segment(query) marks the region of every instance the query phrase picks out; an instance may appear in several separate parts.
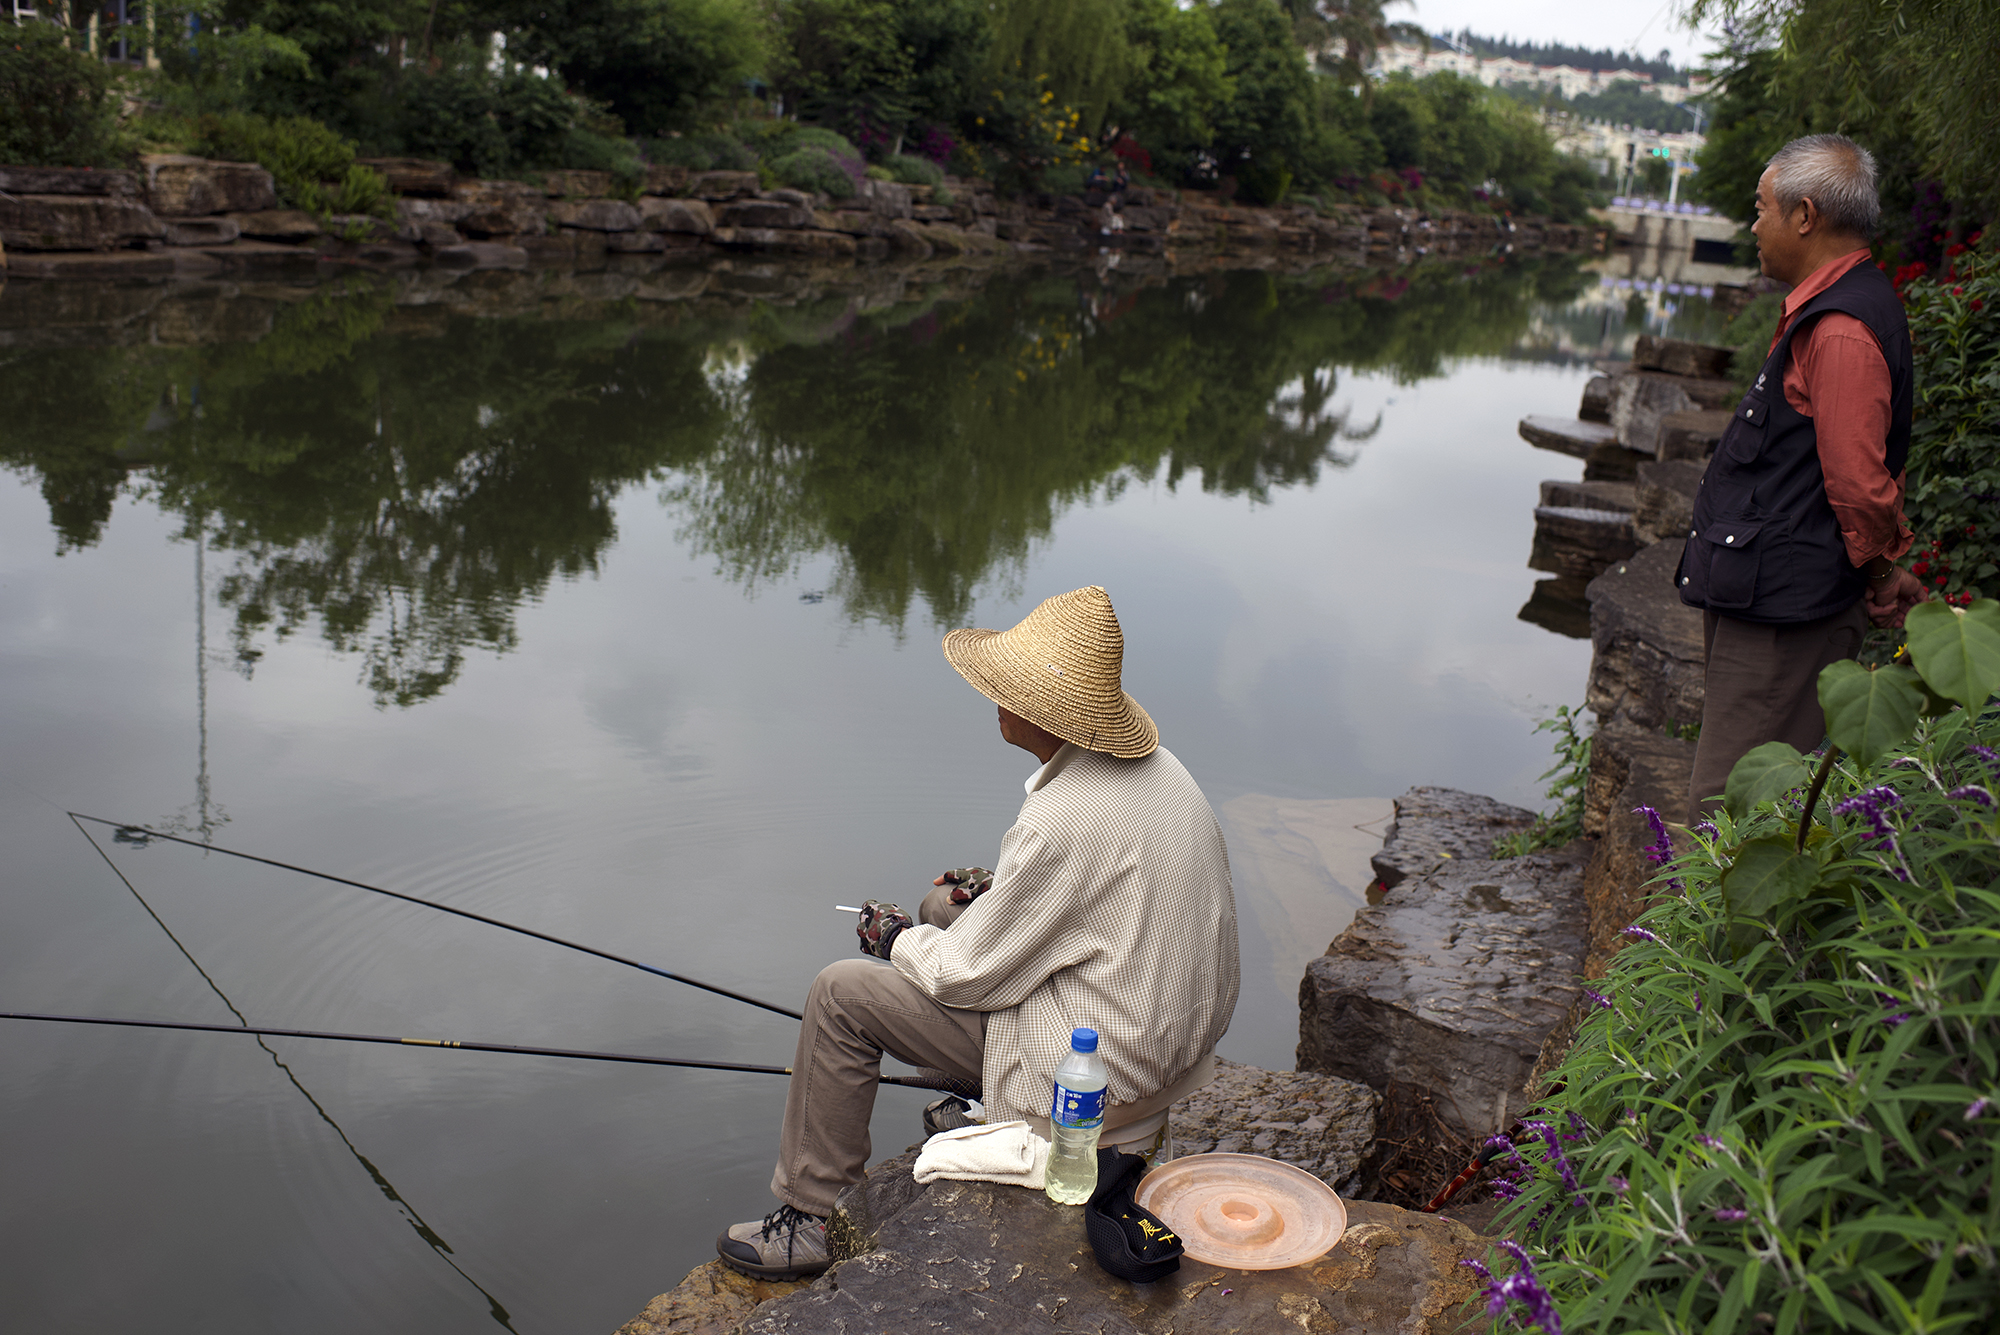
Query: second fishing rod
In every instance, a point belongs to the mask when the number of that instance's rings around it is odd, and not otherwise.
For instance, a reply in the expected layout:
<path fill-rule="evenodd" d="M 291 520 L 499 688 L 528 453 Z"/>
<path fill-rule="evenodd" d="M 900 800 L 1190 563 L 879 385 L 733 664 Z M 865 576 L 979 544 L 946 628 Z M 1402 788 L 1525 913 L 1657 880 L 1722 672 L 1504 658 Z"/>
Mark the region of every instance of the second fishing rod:
<path fill-rule="evenodd" d="M 198 841 L 139 825 L 69 811 L 72 821 L 87 821 L 112 828 L 122 842 L 141 842 L 158 839 L 262 864 L 373 893 L 475 921 L 626 966 L 748 1004 L 796 1020 L 803 1019 L 797 1011 L 601 949 L 457 907 L 274 859 Z"/>

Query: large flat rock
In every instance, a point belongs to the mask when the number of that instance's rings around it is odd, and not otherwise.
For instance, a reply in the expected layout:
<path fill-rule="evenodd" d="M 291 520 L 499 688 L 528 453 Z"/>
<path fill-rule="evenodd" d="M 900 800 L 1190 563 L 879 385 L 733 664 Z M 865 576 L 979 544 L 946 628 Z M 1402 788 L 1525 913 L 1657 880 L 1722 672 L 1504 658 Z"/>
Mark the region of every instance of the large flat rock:
<path fill-rule="evenodd" d="M 1626 482 L 1544 480 L 1539 487 L 1539 504 L 1543 506 L 1629 512 L 1634 511 L 1636 498 L 1634 484 Z"/>
<path fill-rule="evenodd" d="M 1365 1084 L 1324 1073 L 1270 1071 L 1217 1058 L 1216 1080 L 1177 1103 L 1170 1114 L 1173 1155 L 1177 1157 L 1215 1152 L 1255 1154 L 1293 1164 L 1321 1179 L 1345 1197 L 1361 1192 L 1361 1169 L 1374 1144 L 1379 1096 Z"/>
<path fill-rule="evenodd" d="M 983 1183 L 938 1181 L 875 1234 L 872 1250 L 839 1264 L 811 1286 L 761 1305 L 740 1328 L 748 1335 L 859 1335 L 863 1332 L 1067 1330 L 1108 1335 L 1156 1335 L 1289 1330 L 1428 1335 L 1476 1328 L 1464 1306 L 1476 1285 L 1461 1259 L 1485 1254 L 1486 1242 L 1461 1223 L 1373 1202 L 1350 1201 L 1348 1231 L 1325 1257 L 1291 1269 L 1259 1272 L 1225 1270 L 1188 1260 L 1157 1284 L 1137 1285 L 1113 1278 L 1098 1268 L 1086 1240 L 1081 1208 L 1053 1205 L 1042 1192 Z"/>
<path fill-rule="evenodd" d="M 234 212 L 253 212 L 275 208 L 278 202 L 271 173 L 256 163 L 225 162 L 178 154 L 149 154 L 140 156 L 140 173 L 147 200 L 155 212 L 162 215 L 189 217 Z"/>
<path fill-rule="evenodd" d="M 128 198 L 137 195 L 137 178 L 132 172 L 84 167 L 8 166 L 0 166 L 0 192 L 17 195 L 75 195 Z"/>
<path fill-rule="evenodd" d="M 1727 377 L 1733 358 L 1733 349 L 1682 340 L 1643 334 L 1637 338 L 1631 362 L 1636 368 L 1656 370 L 1683 376 L 1707 378 Z"/>
<path fill-rule="evenodd" d="M 1603 725 L 1622 718 L 1648 729 L 1700 722 L 1703 693 L 1704 661 L 1701 612 L 1682 604 L 1672 580 L 1685 540 L 1671 539 L 1652 544 L 1593 580 L 1585 591 L 1591 605 L 1594 654 L 1585 700 Z"/>
<path fill-rule="evenodd" d="M 1609 396 L 1609 416 L 1619 444 L 1644 455 L 1656 457 L 1661 420 L 1669 415 L 1698 407 L 1697 403 L 1675 377 L 1629 372 L 1614 379 Z"/>
<path fill-rule="evenodd" d="M 110 195 L 59 194 L 43 196 L 0 194 L 0 245 L 11 251 L 100 251 L 120 248 L 138 240 L 161 237 L 162 227 L 157 217 L 135 198 Z"/>
<path fill-rule="evenodd" d="M 1595 447 L 1618 439 L 1615 430 L 1606 424 L 1550 415 L 1530 415 L 1520 420 L 1518 431 L 1522 438 L 1535 446 L 1578 458 L 1587 458 Z"/>
<path fill-rule="evenodd" d="M 1384 1121 L 1397 1126 L 1409 1106 L 1425 1102 L 1452 1133 L 1467 1142 L 1503 1130 L 1528 1102 L 1527 1083 L 1549 1042 L 1564 1036 L 1585 954 L 1587 916 L 1583 893 L 1586 841 L 1564 849 L 1506 860 L 1458 859 L 1391 890 L 1380 904 L 1363 910 L 1326 955 L 1310 964 L 1300 989 L 1301 1023 L 1297 1068 L 1344 1076 L 1384 1092 Z"/>
<path fill-rule="evenodd" d="M 1394 800 L 1394 819 L 1387 828 L 1381 850 L 1371 859 L 1371 866 L 1384 889 L 1392 889 L 1408 878 L 1423 876 L 1455 858 L 1489 859 L 1495 839 L 1531 827 L 1536 814 L 1483 796 L 1443 787 L 1417 786 Z"/>
<path fill-rule="evenodd" d="M 1632 521 L 1635 538 L 1644 546 L 1666 539 L 1684 539 L 1691 530 L 1693 503 L 1706 467 L 1704 463 L 1684 458 L 1640 464 L 1635 479 L 1635 504 Z"/>
<path fill-rule="evenodd" d="M 1692 408 L 1666 414 L 1661 419 L 1654 453 L 1658 459 L 1704 461 L 1712 454 L 1733 417 L 1733 410 L 1728 408 Z"/>
<path fill-rule="evenodd" d="M 1609 566 L 1632 555 L 1638 548 L 1629 511 L 1542 505 L 1534 509 L 1535 527 L 1528 564 L 1528 568 L 1574 579 L 1592 579 Z"/>

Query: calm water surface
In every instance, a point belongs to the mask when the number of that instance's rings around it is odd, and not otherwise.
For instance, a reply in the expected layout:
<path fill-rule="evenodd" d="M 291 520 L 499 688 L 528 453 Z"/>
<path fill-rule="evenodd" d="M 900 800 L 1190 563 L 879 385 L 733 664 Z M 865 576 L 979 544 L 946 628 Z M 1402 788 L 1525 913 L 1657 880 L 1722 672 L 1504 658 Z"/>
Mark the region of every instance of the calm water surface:
<path fill-rule="evenodd" d="M 159 826 L 526 924 L 794 1007 L 820 964 L 854 950 L 847 904 L 869 895 L 912 903 L 940 868 L 992 860 L 1032 767 L 936 651 L 944 628 L 1010 625 L 1044 596 L 1091 582 L 1108 587 L 1127 631 L 1126 681 L 1218 807 L 1236 796 L 1384 797 L 1421 781 L 1533 804 L 1549 749 L 1533 722 L 1581 696 L 1589 647 L 1519 620 L 1537 480 L 1580 469 L 1515 437 L 1522 413 L 1574 411 L 1589 353 L 1647 314 L 1602 306 L 1598 276 L 1559 262 L 1439 267 L 1391 277 L 1234 275 L 1147 283 L 1089 273 L 998 276 L 978 290 L 907 287 L 889 299 L 558 301 L 483 319 L 373 281 L 230 297 L 238 341 L 176 344 L 127 323 L 0 343 L 0 818 L 0 1004 L 8 1009 L 421 1035 L 787 1064 L 796 1026 L 740 1004 L 483 926 L 267 867 L 71 823 L 66 810 Z M 6 1152 L 0 1303 L 10 1329 L 548 1331 L 610 1330 L 704 1259 L 720 1226 L 762 1213 L 784 1089 L 778 1078 L 423 1050 L 6 1022 L 0 1033 Z M 1247 911 L 1245 993 L 1223 1055 L 1289 1067 L 1296 1007 Z M 874 1125 L 878 1154 L 915 1141 L 921 1094 L 885 1090 Z"/>

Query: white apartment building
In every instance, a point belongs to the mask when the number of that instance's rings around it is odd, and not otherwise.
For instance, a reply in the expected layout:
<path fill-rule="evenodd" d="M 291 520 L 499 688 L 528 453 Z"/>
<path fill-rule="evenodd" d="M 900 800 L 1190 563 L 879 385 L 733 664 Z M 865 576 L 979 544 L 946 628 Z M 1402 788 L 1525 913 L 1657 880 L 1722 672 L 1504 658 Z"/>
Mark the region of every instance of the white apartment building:
<path fill-rule="evenodd" d="M 1570 65 L 1538 66 L 1509 57 L 1485 58 L 1454 50 L 1434 50 L 1430 42 L 1398 42 L 1381 49 L 1371 74 L 1377 78 L 1403 70 L 1418 78 L 1441 72 L 1455 73 L 1490 87 L 1513 83 L 1555 88 L 1566 98 L 1604 91 L 1620 79 L 1634 81 L 1667 101 L 1678 103 L 1705 90 L 1707 80 L 1701 79 L 1702 87 L 1656 84 L 1651 74 L 1624 68 L 1596 71 L 1579 69 Z"/>

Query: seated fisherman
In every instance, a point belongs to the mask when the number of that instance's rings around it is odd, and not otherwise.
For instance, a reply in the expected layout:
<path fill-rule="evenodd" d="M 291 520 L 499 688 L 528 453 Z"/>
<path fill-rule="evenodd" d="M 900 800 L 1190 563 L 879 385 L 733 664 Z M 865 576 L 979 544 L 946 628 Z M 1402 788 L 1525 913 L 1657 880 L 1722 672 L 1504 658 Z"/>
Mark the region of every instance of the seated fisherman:
<path fill-rule="evenodd" d="M 1042 761 L 990 878 L 978 868 L 940 877 L 919 925 L 895 905 L 868 902 L 857 930 L 866 958 L 837 962 L 822 970 L 808 993 L 771 1188 L 782 1204 L 762 1220 L 732 1226 L 717 1239 L 721 1260 L 749 1276 L 784 1279 L 818 1274 L 830 1265 L 824 1224 L 840 1190 L 862 1179 L 870 1151 L 869 1124 L 883 1052 L 921 1068 L 980 1084 L 990 1121 L 1026 1118 L 1046 1137 L 1054 1074 L 1078 1025 L 1097 1028 L 1109 1073 L 1103 1143 L 1114 1144 L 1157 1124 L 1171 1103 L 1213 1078 L 1213 1047 L 1228 1027 L 1240 986 L 1237 931 L 1227 855 L 1212 809 L 1184 767 L 1159 744 L 1155 724 L 1121 686 L 1123 635 L 1105 591 L 1094 586 L 1048 599 L 1011 631 L 955 630 L 943 641 L 947 661 L 997 706 L 1001 736 Z"/>

